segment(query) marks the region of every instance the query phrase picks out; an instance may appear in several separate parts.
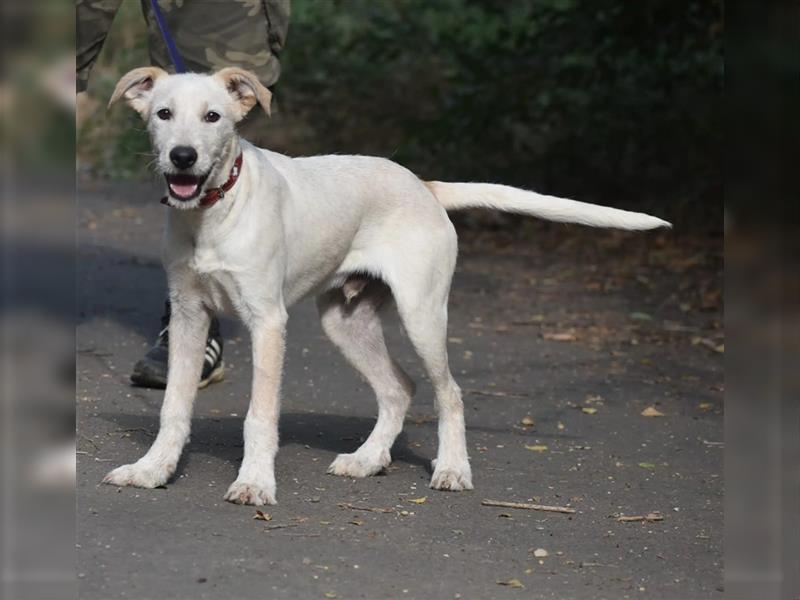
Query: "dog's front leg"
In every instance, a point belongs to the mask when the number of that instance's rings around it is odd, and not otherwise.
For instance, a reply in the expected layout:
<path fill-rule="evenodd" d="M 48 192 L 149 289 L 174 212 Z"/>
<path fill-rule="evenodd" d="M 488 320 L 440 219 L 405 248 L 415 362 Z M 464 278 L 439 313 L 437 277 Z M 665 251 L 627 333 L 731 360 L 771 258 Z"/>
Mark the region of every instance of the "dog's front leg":
<path fill-rule="evenodd" d="M 280 409 L 280 387 L 285 345 L 285 311 L 275 311 L 282 313 L 262 320 L 251 326 L 253 353 L 253 376 L 251 401 L 244 425 L 244 457 L 237 479 L 229 488 L 225 496 L 226 500 L 239 504 L 263 505 L 276 503 L 276 485 L 274 471 L 274 462 L 278 447 L 278 424 Z"/>
<path fill-rule="evenodd" d="M 159 432 L 154 442 L 146 454 L 135 463 L 122 466 L 108 473 L 103 481 L 114 485 L 153 488 L 164 485 L 174 472 L 184 446 L 189 437 L 193 404 L 197 393 L 210 318 L 206 309 L 199 302 L 185 303 L 173 297 L 169 330 L 169 352 L 167 386 L 161 411 Z"/>

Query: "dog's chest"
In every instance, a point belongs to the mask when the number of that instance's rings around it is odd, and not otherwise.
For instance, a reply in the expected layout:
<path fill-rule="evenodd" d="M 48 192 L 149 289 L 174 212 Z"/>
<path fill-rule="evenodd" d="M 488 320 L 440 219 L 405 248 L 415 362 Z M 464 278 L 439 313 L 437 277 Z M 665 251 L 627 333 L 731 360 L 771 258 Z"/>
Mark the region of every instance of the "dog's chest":
<path fill-rule="evenodd" d="M 241 287 L 230 264 L 219 250 L 214 248 L 196 248 L 189 262 L 189 268 L 194 271 L 206 304 L 216 310 L 231 312 L 240 304 Z"/>
<path fill-rule="evenodd" d="M 199 275 L 208 275 L 220 271 L 226 271 L 226 261 L 224 258 L 224 253 L 215 247 L 207 247 L 197 246 L 194 250 L 189 260 L 189 267 Z"/>

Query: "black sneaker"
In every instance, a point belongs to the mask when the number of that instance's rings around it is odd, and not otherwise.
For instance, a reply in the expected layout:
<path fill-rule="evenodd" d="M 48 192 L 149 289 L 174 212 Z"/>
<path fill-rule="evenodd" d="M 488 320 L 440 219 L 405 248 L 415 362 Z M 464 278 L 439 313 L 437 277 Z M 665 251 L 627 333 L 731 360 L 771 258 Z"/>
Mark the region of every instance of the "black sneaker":
<path fill-rule="evenodd" d="M 167 379 L 168 351 L 168 343 L 170 312 L 170 305 L 168 300 L 165 304 L 165 312 L 161 320 L 161 330 L 154 345 L 148 351 L 145 356 L 135 364 L 131 378 L 131 382 L 137 386 L 162 389 L 166 387 Z M 219 321 L 213 316 L 209 329 L 201 378 L 198 387 L 202 389 L 211 383 L 218 382 L 224 378 L 224 363 L 222 359 L 223 342 L 219 329 Z"/>

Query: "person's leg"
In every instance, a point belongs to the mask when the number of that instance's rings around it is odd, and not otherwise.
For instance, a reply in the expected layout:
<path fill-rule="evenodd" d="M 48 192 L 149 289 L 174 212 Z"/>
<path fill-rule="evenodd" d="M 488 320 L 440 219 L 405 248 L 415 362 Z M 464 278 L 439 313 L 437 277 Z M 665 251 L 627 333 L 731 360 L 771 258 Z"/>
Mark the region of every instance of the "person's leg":
<path fill-rule="evenodd" d="M 210 72 L 224 67 L 237 66 L 253 71 L 265 86 L 274 86 L 280 74 L 279 52 L 283 47 L 288 29 L 290 9 L 290 0 L 265 0 L 257 3 L 201 2 L 163 3 L 159 5 L 182 58 L 189 70 L 199 72 Z M 160 332 L 154 345 L 135 365 L 130 379 L 135 385 L 160 388 L 166 387 L 169 306 L 167 302 Z M 215 316 L 211 321 L 200 383 L 200 388 L 222 379 L 224 370 L 222 359 L 223 342 L 219 330 L 219 324 Z M 174 71 L 161 33 L 152 12 L 150 2 L 142 0 L 142 12 L 148 27 L 148 44 L 152 64 L 169 71 Z M 253 121 L 240 125 L 246 138 L 257 138 L 260 129 Z"/>
<path fill-rule="evenodd" d="M 155 343 L 135 365 L 131 377 L 132 383 L 137 386 L 162 389 L 167 386 L 169 329 L 171 312 L 169 300 L 167 300 L 161 322 L 161 327 Z M 209 326 L 205 349 L 204 359 L 198 387 L 202 388 L 212 383 L 220 381 L 224 378 L 223 343 L 218 319 L 213 315 Z"/>
<path fill-rule="evenodd" d="M 116 14 L 123 0 L 79 0 L 76 4 L 76 91 L 80 93 L 86 91 L 91 70 L 99 55 Z"/>
<path fill-rule="evenodd" d="M 182 59 L 188 70 L 195 72 L 206 72 L 218 70 L 225 67 L 237 66 L 255 73 L 263 85 L 268 87 L 275 84 L 281 74 L 278 55 L 284 44 L 288 29 L 290 6 L 289 0 L 264 0 L 259 2 L 161 2 L 159 6 Z M 153 14 L 149 2 L 145 0 L 142 4 L 143 13 L 148 25 L 149 48 L 152 64 L 174 72 L 163 38 Z"/>

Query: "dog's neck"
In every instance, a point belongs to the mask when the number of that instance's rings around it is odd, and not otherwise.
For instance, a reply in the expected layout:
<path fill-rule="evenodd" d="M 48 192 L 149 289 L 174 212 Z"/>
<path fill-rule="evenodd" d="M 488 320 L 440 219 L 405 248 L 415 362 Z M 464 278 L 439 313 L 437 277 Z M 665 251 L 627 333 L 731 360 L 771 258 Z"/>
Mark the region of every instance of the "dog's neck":
<path fill-rule="evenodd" d="M 226 145 L 222 158 L 209 177 L 206 189 L 211 189 L 221 187 L 229 179 L 231 171 L 237 158 L 242 151 L 241 140 L 238 135 L 233 135 Z"/>

